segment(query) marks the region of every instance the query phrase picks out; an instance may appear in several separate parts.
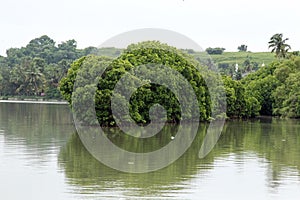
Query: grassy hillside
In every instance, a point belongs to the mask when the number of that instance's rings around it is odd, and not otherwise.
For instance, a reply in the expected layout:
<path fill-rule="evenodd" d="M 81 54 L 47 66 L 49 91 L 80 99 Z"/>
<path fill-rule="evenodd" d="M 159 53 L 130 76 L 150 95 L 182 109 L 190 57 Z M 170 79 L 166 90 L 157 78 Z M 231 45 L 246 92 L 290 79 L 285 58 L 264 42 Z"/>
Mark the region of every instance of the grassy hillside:
<path fill-rule="evenodd" d="M 272 62 L 276 60 L 275 55 L 269 52 L 224 52 L 223 54 L 217 55 L 209 55 L 205 52 L 194 52 L 190 50 L 182 50 L 187 53 L 188 53 L 193 56 L 200 62 L 205 65 L 209 66 L 213 66 L 213 65 L 217 66 L 222 73 L 228 75 L 234 75 L 235 66 L 237 63 L 241 72 L 241 73 L 246 74 L 257 70 L 264 64 L 266 66 Z"/>
<path fill-rule="evenodd" d="M 253 61 L 257 63 L 261 66 L 262 63 L 268 64 L 275 60 L 274 54 L 273 54 L 269 52 L 224 52 L 223 54 L 219 55 L 210 55 L 214 62 L 217 63 L 225 63 L 234 64 L 238 63 L 241 66 L 248 57 L 251 61 Z"/>

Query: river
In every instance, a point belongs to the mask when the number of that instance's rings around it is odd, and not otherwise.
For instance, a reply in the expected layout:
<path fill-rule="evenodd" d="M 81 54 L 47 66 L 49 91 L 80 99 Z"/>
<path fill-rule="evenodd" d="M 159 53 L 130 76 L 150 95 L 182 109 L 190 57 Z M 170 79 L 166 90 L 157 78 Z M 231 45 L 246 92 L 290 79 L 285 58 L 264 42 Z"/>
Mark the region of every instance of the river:
<path fill-rule="evenodd" d="M 76 132 L 71 112 L 67 105 L 31 104 L 1 102 L 0 107 L 0 199 L 7 200 L 17 200 L 24 199 L 32 200 L 115 199 L 231 199 L 300 199 L 300 120 L 290 120 L 271 118 L 262 118 L 244 121 L 238 120 L 226 122 L 221 137 L 211 153 L 203 159 L 198 159 L 198 153 L 208 124 L 201 124 L 197 136 L 189 149 L 179 159 L 169 166 L 157 171 L 142 174 L 124 173 L 108 167 L 96 160 L 85 148 Z M 168 137 L 160 137 L 158 142 L 143 143 L 143 148 L 150 149 L 159 147 Z M 112 140 L 120 146 L 125 147 L 129 144 L 127 139 L 121 138 L 120 134 L 114 133 Z M 165 131 L 164 135 L 172 135 L 172 131 L 177 129 L 169 124 Z M 134 146 L 131 141 L 130 146 Z"/>

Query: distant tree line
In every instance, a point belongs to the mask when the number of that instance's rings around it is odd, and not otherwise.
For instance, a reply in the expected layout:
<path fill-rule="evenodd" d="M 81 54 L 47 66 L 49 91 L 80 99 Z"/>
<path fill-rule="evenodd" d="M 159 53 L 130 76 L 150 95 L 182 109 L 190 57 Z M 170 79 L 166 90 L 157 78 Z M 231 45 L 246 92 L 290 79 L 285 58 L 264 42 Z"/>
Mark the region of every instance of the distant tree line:
<path fill-rule="evenodd" d="M 247 50 L 248 46 L 244 44 L 240 45 L 242 46 L 238 46 L 238 51 L 243 52 L 247 52 Z"/>
<path fill-rule="evenodd" d="M 114 125 L 114 120 L 111 115 L 110 105 L 110 99 L 113 86 L 121 75 L 136 66 L 141 66 L 151 62 L 167 65 L 183 74 L 190 82 L 198 97 L 201 120 L 209 120 L 211 116 L 211 108 L 223 106 L 222 101 L 211 102 L 213 91 L 208 92 L 206 83 L 214 90 L 219 90 L 216 83 L 221 80 L 210 70 L 210 64 L 201 64 L 191 56 L 173 47 L 153 41 L 144 42 L 139 44 L 131 44 L 126 50 L 111 48 L 98 49 L 93 47 L 78 50 L 76 40 L 70 40 L 57 44 L 47 36 L 42 36 L 31 41 L 25 47 L 8 49 L 6 57 L 0 56 L 0 96 L 42 96 L 46 98 L 63 98 L 71 102 L 74 82 L 79 69 L 85 67 L 87 76 L 96 73 L 101 63 L 106 63 L 110 67 L 97 85 L 98 89 L 95 99 L 98 120 L 104 125 Z M 299 52 L 288 53 L 291 48 L 281 34 L 276 34 L 270 38 L 269 46 L 278 59 L 269 65 L 260 67 L 248 56 L 241 67 L 237 69 L 230 65 L 220 63 L 218 67 L 224 71 L 222 80 L 226 94 L 227 112 L 218 114 L 232 118 L 245 118 L 260 115 L 271 115 L 296 118 L 300 117 L 300 81 L 300 56 Z M 156 103 L 165 103 L 169 111 L 168 116 L 169 121 L 176 122 L 180 119 L 180 110 L 176 98 L 167 90 L 160 86 L 149 83 L 140 88 L 131 99 L 131 112 L 133 118 L 140 123 L 149 123 L 148 113 L 152 100 Z M 78 90 L 75 94 L 88 99 L 95 97 L 87 97 L 83 90 Z M 211 82 L 205 83 L 200 76 L 208 76 Z M 195 67 L 201 67 L 203 74 L 199 74 Z M 196 53 L 192 50 L 186 51 L 191 54 Z M 224 51 L 223 47 L 216 50 Z M 243 73 L 249 73 L 246 77 Z M 152 48 L 144 48 L 148 46 Z"/>
<path fill-rule="evenodd" d="M 117 50 L 113 48 L 102 49 L 100 53 L 96 47 L 88 47 L 84 49 L 77 49 L 77 42 L 73 39 L 61 43 L 56 45 L 55 41 L 46 35 L 45 35 L 31 40 L 25 47 L 17 48 L 11 48 L 6 51 L 6 57 L 0 56 L 0 96 L 42 96 L 45 98 L 62 98 L 58 89 L 57 89 L 59 81 L 66 75 L 71 63 L 75 60 L 83 56 L 93 53 L 97 54 L 98 53 L 114 54 Z"/>
<path fill-rule="evenodd" d="M 218 55 L 223 53 L 223 52 L 227 49 L 218 47 L 216 48 L 212 48 L 210 47 L 206 49 L 206 52 L 211 55 Z"/>

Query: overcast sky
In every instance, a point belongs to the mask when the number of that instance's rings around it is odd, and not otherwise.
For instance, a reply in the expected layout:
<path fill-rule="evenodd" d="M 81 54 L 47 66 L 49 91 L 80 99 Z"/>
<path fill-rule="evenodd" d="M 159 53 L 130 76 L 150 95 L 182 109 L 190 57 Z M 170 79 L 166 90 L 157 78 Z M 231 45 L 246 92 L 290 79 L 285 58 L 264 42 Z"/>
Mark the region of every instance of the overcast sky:
<path fill-rule="evenodd" d="M 246 44 L 250 51 L 268 51 L 268 42 L 271 36 L 276 33 L 282 33 L 291 40 L 287 42 L 292 46 L 292 50 L 300 50 L 300 13 L 298 0 L 192 0 L 87 0 L 81 1 L 75 0 L 1 0 L 0 9 L 0 54 L 4 55 L 7 48 L 24 46 L 32 39 L 46 34 L 58 43 L 71 39 L 76 39 L 79 48 L 90 46 L 99 46 L 105 41 L 118 34 L 135 29 L 146 28 L 162 28 L 178 32 L 190 38 L 196 42 L 204 49 L 208 47 L 224 47 L 228 51 L 236 51 L 239 45 Z"/>

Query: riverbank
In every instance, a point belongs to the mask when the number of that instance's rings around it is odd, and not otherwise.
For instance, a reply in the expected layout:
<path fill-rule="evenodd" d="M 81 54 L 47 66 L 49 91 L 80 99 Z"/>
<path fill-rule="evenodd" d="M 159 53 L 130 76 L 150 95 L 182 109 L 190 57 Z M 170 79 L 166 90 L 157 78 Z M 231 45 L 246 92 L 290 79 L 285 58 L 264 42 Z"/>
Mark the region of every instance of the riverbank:
<path fill-rule="evenodd" d="M 65 101 L 51 100 L 47 100 L 27 99 L 21 100 L 13 99 L 15 100 L 9 99 L 11 100 L 0 100 L 0 103 L 19 103 L 36 104 L 59 104 L 66 105 L 69 103 Z"/>

